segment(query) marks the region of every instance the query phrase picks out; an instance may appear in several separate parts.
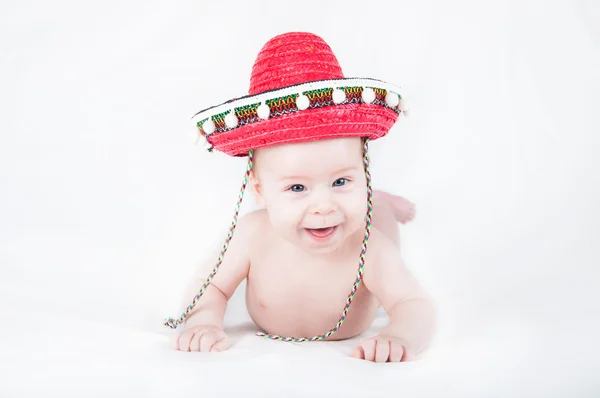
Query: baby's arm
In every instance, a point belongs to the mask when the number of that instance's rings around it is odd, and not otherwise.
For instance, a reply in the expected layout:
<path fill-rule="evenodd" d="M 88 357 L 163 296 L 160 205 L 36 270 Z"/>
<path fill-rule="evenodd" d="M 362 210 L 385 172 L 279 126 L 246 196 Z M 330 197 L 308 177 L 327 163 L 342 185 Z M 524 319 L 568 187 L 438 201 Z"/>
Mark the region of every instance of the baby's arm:
<path fill-rule="evenodd" d="M 383 362 L 395 362 L 412 360 L 429 346 L 433 336 L 436 322 L 435 310 L 430 297 L 405 267 L 399 251 L 395 245 L 383 238 L 381 243 L 366 268 L 363 281 L 365 285 L 377 298 L 389 316 L 389 325 L 376 337 L 365 341 L 353 351 L 353 356 L 372 361 Z"/>
<path fill-rule="evenodd" d="M 227 303 L 239 285 L 248 276 L 250 240 L 256 225 L 254 214 L 249 214 L 239 220 L 227 251 L 216 275 L 185 321 L 185 327 L 183 332 L 175 338 L 174 345 L 177 350 L 206 352 L 213 351 L 221 351 L 229 348 L 227 337 L 223 329 L 223 320 Z M 198 277 L 193 280 L 186 292 L 184 306 L 187 307 L 203 285 L 216 264 L 219 253 L 214 253 L 202 266 Z"/>

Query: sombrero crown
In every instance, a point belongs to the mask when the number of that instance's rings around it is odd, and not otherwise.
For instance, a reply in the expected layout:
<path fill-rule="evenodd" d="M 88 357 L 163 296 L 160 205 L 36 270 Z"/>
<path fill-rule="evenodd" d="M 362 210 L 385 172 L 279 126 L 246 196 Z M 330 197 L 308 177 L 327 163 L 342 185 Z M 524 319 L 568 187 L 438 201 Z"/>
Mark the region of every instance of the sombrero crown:
<path fill-rule="evenodd" d="M 285 143 L 302 142 L 320 139 L 358 136 L 376 139 L 386 135 L 404 109 L 400 87 L 372 78 L 345 78 L 338 61 L 329 45 L 320 37 L 311 33 L 294 32 L 273 37 L 261 49 L 252 68 L 249 91 L 247 95 L 198 112 L 193 119 L 201 136 L 207 141 L 209 150 L 217 150 L 233 156 L 246 156 L 251 149 Z"/>

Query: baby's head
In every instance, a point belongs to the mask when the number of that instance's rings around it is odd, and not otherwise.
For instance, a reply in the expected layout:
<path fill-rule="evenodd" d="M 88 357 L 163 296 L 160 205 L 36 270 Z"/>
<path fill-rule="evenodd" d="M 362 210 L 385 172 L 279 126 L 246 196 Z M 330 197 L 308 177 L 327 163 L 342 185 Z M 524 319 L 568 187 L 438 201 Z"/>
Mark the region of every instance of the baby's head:
<path fill-rule="evenodd" d="M 368 239 L 366 218 L 370 217 L 365 170 L 367 163 L 363 164 L 363 149 L 367 153 L 367 142 L 384 137 L 405 109 L 399 87 L 378 79 L 345 77 L 340 65 L 330 46 L 319 36 L 306 32 L 289 32 L 271 38 L 261 49 L 252 68 L 248 94 L 202 110 L 194 116 L 200 139 L 204 139 L 209 151 L 216 150 L 235 157 L 249 156 L 249 170 L 254 160 L 253 186 L 259 203 L 266 208 L 273 226 L 283 237 L 307 250 L 330 253 L 356 231 Z M 245 174 L 240 201 L 249 177 Z"/>
<path fill-rule="evenodd" d="M 304 143 L 285 144 L 255 150 L 252 180 L 253 190 L 259 204 L 265 207 L 273 228 L 285 239 L 307 251 L 318 253 L 328 253 L 334 251 L 351 235 L 364 232 L 365 220 L 367 209 L 367 187 L 363 159 L 363 142 L 361 138 L 355 137 L 313 141 Z"/>

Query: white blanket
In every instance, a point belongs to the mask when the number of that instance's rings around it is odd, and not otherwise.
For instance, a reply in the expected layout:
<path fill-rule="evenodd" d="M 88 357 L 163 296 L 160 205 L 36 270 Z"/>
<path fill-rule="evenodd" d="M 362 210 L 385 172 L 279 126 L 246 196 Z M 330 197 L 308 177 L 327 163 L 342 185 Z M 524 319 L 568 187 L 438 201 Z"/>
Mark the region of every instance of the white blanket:
<path fill-rule="evenodd" d="M 463 324 L 460 328 L 451 327 L 453 321 L 446 318 L 434 345 L 419 361 L 399 364 L 376 364 L 350 358 L 350 350 L 361 338 L 345 341 L 295 344 L 271 341 L 254 335 L 256 329 L 244 313 L 228 314 L 227 330 L 235 345 L 228 351 L 211 354 L 178 352 L 169 346 L 173 332 L 158 323 L 147 328 L 115 325 L 74 316 L 55 316 L 35 311 L 25 324 L 15 325 L 12 320 L 22 319 L 14 308 L 3 307 L 5 324 L 0 333 L 1 371 L 0 396 L 9 398 L 26 397 L 151 397 L 177 396 L 186 397 L 323 397 L 327 396 L 360 397 L 398 396 L 405 397 L 596 397 L 600 387 L 597 375 L 600 368 L 600 356 L 596 347 L 593 351 L 583 342 L 600 331 L 600 324 L 592 318 L 576 327 L 585 331 L 576 341 L 569 327 L 560 328 L 556 322 L 518 319 L 478 319 L 478 326 Z M 373 334 L 386 322 L 383 313 L 364 337 Z"/>

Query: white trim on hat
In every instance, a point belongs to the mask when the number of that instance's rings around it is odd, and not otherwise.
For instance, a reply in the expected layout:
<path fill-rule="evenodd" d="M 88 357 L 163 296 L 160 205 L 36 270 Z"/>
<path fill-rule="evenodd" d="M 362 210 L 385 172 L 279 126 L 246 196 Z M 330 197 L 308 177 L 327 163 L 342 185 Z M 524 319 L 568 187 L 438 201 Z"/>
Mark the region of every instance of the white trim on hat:
<path fill-rule="evenodd" d="M 354 87 L 364 87 L 384 89 L 389 92 L 393 92 L 402 96 L 400 87 L 393 84 L 375 79 L 367 78 L 343 78 L 339 79 L 322 80 L 311 82 L 303 83 L 269 91 L 259 94 L 246 96 L 238 99 L 232 100 L 210 108 L 205 109 L 199 112 L 192 117 L 193 122 L 197 123 L 209 117 L 237 108 L 257 103 L 264 103 L 264 101 L 289 95 L 298 94 L 307 91 L 329 88 Z"/>

